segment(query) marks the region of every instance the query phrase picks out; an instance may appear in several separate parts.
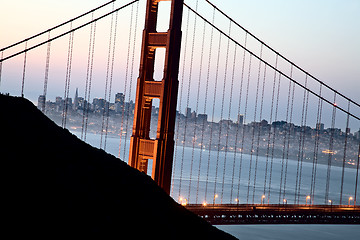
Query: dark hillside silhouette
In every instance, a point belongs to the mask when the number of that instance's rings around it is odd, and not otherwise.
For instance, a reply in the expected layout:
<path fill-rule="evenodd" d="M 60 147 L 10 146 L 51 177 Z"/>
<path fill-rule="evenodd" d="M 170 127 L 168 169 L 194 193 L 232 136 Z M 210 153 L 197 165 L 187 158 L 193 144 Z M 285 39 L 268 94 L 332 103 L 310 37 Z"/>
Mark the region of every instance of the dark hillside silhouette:
<path fill-rule="evenodd" d="M 68 131 L 58 126 L 39 111 L 31 102 L 22 98 L 0 95 L 0 114 L 1 140 L 0 151 L 2 183 L 1 189 L 3 229 L 14 238 L 18 235 L 44 237 L 51 240 L 62 235 L 71 238 L 75 236 L 86 237 L 133 239 L 234 239 L 233 237 L 217 229 L 185 209 L 173 200 L 146 175 L 130 167 L 126 163 L 103 151 L 90 146 L 77 138 Z"/>

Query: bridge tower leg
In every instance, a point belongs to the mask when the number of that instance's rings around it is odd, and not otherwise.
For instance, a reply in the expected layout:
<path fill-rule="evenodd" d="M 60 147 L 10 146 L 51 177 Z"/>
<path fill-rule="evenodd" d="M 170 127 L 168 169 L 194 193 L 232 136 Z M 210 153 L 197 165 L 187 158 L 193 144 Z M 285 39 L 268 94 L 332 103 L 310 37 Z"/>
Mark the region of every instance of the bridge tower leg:
<path fill-rule="evenodd" d="M 169 194 L 170 192 L 173 157 L 174 145 L 174 132 L 176 113 L 178 86 L 178 76 L 181 41 L 181 28 L 183 5 L 183 0 L 171 0 L 171 8 L 169 28 L 167 32 L 156 32 L 158 9 L 158 5 L 162 0 L 147 0 L 145 27 L 143 33 L 141 59 L 136 94 L 134 118 L 133 129 L 131 139 L 129 157 L 129 165 L 137 169 L 146 173 L 149 159 L 153 159 L 152 170 L 152 179 Z M 155 57 L 157 48 L 166 48 L 163 76 L 162 80 L 153 79 Z M 158 121 L 156 139 L 150 139 L 149 135 L 151 118 L 152 102 L 154 98 L 160 99 Z"/>

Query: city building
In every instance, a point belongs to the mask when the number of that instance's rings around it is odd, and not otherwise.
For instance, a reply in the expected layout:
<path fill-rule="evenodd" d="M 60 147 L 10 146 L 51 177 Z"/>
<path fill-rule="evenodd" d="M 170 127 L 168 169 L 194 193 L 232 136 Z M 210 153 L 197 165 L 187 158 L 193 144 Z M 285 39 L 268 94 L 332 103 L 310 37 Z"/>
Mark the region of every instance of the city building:
<path fill-rule="evenodd" d="M 242 125 L 243 125 L 244 121 L 244 115 L 242 114 L 238 114 L 237 123 L 237 124 Z"/>
<path fill-rule="evenodd" d="M 79 103 L 78 92 L 78 88 L 76 88 L 75 98 L 74 99 L 73 110 L 77 111 L 76 110 L 79 108 Z"/>
<path fill-rule="evenodd" d="M 191 112 L 192 114 L 191 109 L 192 108 L 187 107 L 185 110 L 185 114 L 186 118 L 191 118 Z"/>
<path fill-rule="evenodd" d="M 318 130 L 322 132 L 323 130 L 324 132 L 324 124 L 322 123 L 317 123 L 316 126 L 316 130 Z"/>
<path fill-rule="evenodd" d="M 45 109 L 45 105 L 46 99 L 44 95 L 40 95 L 38 98 L 38 109 L 43 110 Z"/>
<path fill-rule="evenodd" d="M 207 114 L 198 114 L 197 118 L 199 123 L 204 123 L 202 122 L 206 123 L 207 122 L 207 118 L 208 118 Z"/>

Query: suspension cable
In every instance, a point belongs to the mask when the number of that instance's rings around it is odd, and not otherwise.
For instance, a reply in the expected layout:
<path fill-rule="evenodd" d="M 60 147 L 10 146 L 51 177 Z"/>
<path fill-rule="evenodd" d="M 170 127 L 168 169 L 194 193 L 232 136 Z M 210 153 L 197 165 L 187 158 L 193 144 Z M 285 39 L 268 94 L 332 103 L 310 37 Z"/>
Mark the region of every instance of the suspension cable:
<path fill-rule="evenodd" d="M 258 101 L 260 85 L 261 65 L 261 63 L 263 62 L 259 61 L 258 72 L 256 88 L 256 92 L 254 108 L 254 122 L 255 124 L 253 130 L 254 131 L 253 134 L 257 128 L 257 143 L 255 155 L 255 159 L 254 176 L 253 186 L 252 203 L 254 203 L 255 194 L 256 188 L 256 174 L 258 162 L 259 145 L 260 135 L 260 123 L 257 127 L 256 125 L 256 121 L 258 105 Z M 260 52 L 260 57 L 262 57 L 263 51 L 263 45 L 261 45 Z M 258 122 L 261 122 L 261 113 L 259 115 L 260 117 L 260 121 Z M 250 183 L 248 186 L 248 190 L 249 192 Z M 253 146 L 251 149 L 253 153 Z M 250 173 L 251 173 L 251 167 L 249 172 Z M 249 175 L 249 181 L 250 179 L 250 174 Z"/>
<path fill-rule="evenodd" d="M 115 23 L 114 38 L 113 42 L 112 57 L 111 63 L 110 78 L 109 88 L 108 99 L 109 104 L 111 100 L 112 88 L 113 76 L 114 68 L 115 56 L 116 44 L 117 34 L 118 16 L 118 12 L 116 12 Z M 107 111 L 105 133 L 104 150 L 106 150 L 108 134 L 108 129 L 110 113 L 109 115 L 110 107 L 110 105 L 107 109 Z"/>
<path fill-rule="evenodd" d="M 74 32 L 70 32 L 69 37 L 68 55 L 67 64 L 66 75 L 65 80 L 64 97 L 64 101 L 62 121 L 62 127 L 66 129 L 66 125 L 68 109 L 69 101 L 68 103 L 69 97 L 70 84 L 71 76 L 72 63 L 73 53 L 73 48 L 74 36 Z M 72 22 L 70 25 L 70 30 L 72 27 Z"/>
<path fill-rule="evenodd" d="M 343 156 L 342 169 L 341 181 L 340 194 L 340 205 L 342 204 L 343 192 L 344 174 L 346 158 L 347 145 L 348 139 L 348 135 L 350 134 L 350 130 L 348 133 L 349 127 L 349 115 L 347 115 L 346 125 L 345 132 L 344 152 Z M 348 101 L 348 111 L 350 111 L 350 101 Z"/>
<path fill-rule="evenodd" d="M 195 44 L 196 30 L 197 22 L 197 18 L 195 14 L 194 16 L 194 20 L 192 44 L 191 55 L 189 71 L 188 88 L 187 103 L 187 107 L 189 107 L 190 95 L 190 86 L 192 77 L 193 65 L 193 60 Z M 192 152 L 190 165 L 189 180 L 189 184 L 188 193 L 187 195 L 189 200 L 191 199 L 190 197 L 191 193 L 192 173 L 193 169 L 195 145 L 197 119 L 195 116 L 194 127 L 194 132 L 192 142 L 193 142 L 192 147 Z M 198 82 L 198 87 L 197 100 L 195 112 L 197 113 L 198 109 L 199 95 L 199 90 L 200 82 Z M 196 11 L 198 6 L 198 1 L 196 1 L 196 9 L 195 7 Z M 185 137 L 185 132 L 184 135 Z"/>
<path fill-rule="evenodd" d="M 297 81 L 291 78 L 287 75 L 275 67 L 270 64 L 266 61 L 262 59 L 251 51 L 242 45 L 237 41 L 236 40 L 225 33 L 224 32 L 194 10 L 191 7 L 184 3 L 184 5 L 211 26 L 218 31 L 223 35 L 230 39 L 236 44 L 242 48 L 252 56 L 261 61 L 269 67 L 283 76 L 294 83 L 307 91 L 313 95 L 317 97 L 319 97 L 325 102 L 331 105 L 333 105 L 333 103 L 329 100 L 323 97 L 316 93 L 312 90 L 307 87 L 306 87 Z M 351 113 L 349 113 L 344 109 L 338 105 L 335 106 L 335 107 L 345 113 L 358 120 L 360 120 L 360 116 L 358 117 Z M 360 107 L 360 104 L 353 102 L 351 99 L 345 98 L 349 100 L 354 104 Z M 341 94 L 334 90 L 333 92 L 340 95 Z M 323 86 L 328 86 L 324 84 L 323 82 Z M 308 74 L 308 76 L 313 76 L 309 74 Z M 295 63 L 294 66 L 296 66 Z"/>
<path fill-rule="evenodd" d="M 295 84 L 292 84 L 292 91 L 291 96 L 292 96 L 290 109 L 290 113 L 289 126 L 288 132 L 287 151 L 286 155 L 285 172 L 284 182 L 283 193 L 283 201 L 286 201 L 286 191 L 287 175 L 288 165 L 289 155 L 290 143 L 290 139 L 292 127 L 292 123 L 293 111 L 295 95 Z M 290 77 L 293 73 L 293 67 L 291 67 Z"/>
<path fill-rule="evenodd" d="M 0 51 L 4 51 L 8 49 L 23 43 L 33 39 L 42 35 L 50 32 L 58 28 L 73 22 L 78 19 L 83 17 L 100 9 L 110 4 L 111 3 L 116 1 L 117 0 L 112 0 L 108 2 L 87 12 L 69 20 L 53 27 L 46 30 L 37 34 L 20 41 L 10 45 L 1 49 L 0 50 Z M 135 0 L 138 1 L 140 0 Z"/>
<path fill-rule="evenodd" d="M 90 72 L 90 68 L 92 57 L 93 36 L 94 33 L 95 35 L 94 28 L 95 23 L 92 23 L 90 29 L 89 43 L 88 50 L 87 66 L 86 73 L 85 85 L 84 100 L 83 112 L 82 119 L 82 124 L 81 139 L 84 140 L 84 131 L 86 127 L 85 126 L 85 118 L 87 114 L 88 104 L 88 97 L 87 97 L 89 85 Z M 92 15 L 92 20 L 93 18 L 93 13 Z"/>
<path fill-rule="evenodd" d="M 24 97 L 24 89 L 25 79 L 26 69 L 27 53 L 27 46 L 28 42 L 26 40 L 25 45 L 23 65 L 22 83 L 21 86 L 21 97 Z"/>
<path fill-rule="evenodd" d="M 197 95 L 196 112 L 198 111 L 199 102 L 200 90 L 200 83 L 202 78 L 203 60 L 204 55 L 205 35 L 206 25 L 204 21 L 204 24 L 202 38 L 200 62 L 199 70 L 198 83 Z M 204 136 L 205 128 L 205 118 L 203 118 L 202 125 L 201 137 L 200 144 L 200 151 L 199 162 L 198 175 L 196 193 L 196 200 L 195 202 L 197 205 L 198 201 L 199 190 L 200 178 L 201 170 L 202 158 L 202 154 L 204 146 L 203 145 Z M 194 131 L 194 138 L 195 136 L 195 129 Z M 206 107 L 205 109 L 204 113 L 205 115 Z"/>
<path fill-rule="evenodd" d="M 228 38 L 227 46 L 225 62 L 225 66 L 224 75 L 223 82 L 224 80 L 222 95 L 222 101 L 220 118 L 222 121 L 223 117 L 224 107 L 227 79 L 227 75 L 229 56 L 230 41 Z M 225 175 L 226 164 L 227 158 L 227 145 L 228 137 L 229 121 L 227 121 L 227 126 L 226 143 L 225 152 L 223 162 L 223 176 L 222 180 L 221 197 L 221 204 L 223 200 L 224 191 Z M 221 142 L 222 128 L 223 125 L 220 121 L 219 138 L 218 145 L 217 162 L 218 164 Z M 231 22 L 229 22 L 229 35 L 231 32 Z M 216 167 L 216 179 L 217 177 L 218 167 L 217 169 Z"/>
<path fill-rule="evenodd" d="M 247 117 L 248 105 L 249 88 L 250 84 L 251 68 L 252 59 L 252 55 L 250 55 L 249 58 L 249 64 L 247 80 L 246 94 L 245 98 L 245 102 L 244 119 L 244 124 Z M 245 127 L 243 127 L 243 131 L 242 133 L 244 139 L 245 131 Z M 247 204 L 248 202 L 248 195 L 250 194 L 247 194 Z M 251 167 L 251 159 L 250 161 L 250 169 Z M 244 144 L 244 141 L 241 143 Z M 251 148 L 251 152 L 252 154 L 252 150 Z M 243 147 L 242 148 L 243 150 Z"/>
<path fill-rule="evenodd" d="M 264 75 L 262 85 L 261 101 L 260 108 L 259 120 L 260 124 L 258 132 L 257 145 L 257 150 L 256 154 L 255 167 L 253 192 L 253 204 L 254 202 L 254 197 L 256 190 L 257 171 L 258 162 L 260 143 L 260 137 L 262 129 L 261 123 L 262 119 L 263 110 L 264 96 L 265 90 L 266 72 L 266 65 L 264 65 Z"/>
<path fill-rule="evenodd" d="M 235 75 L 236 62 L 237 52 L 237 47 L 238 46 L 234 45 L 234 52 L 232 68 L 231 80 L 230 93 L 230 97 L 228 115 L 228 119 L 229 121 L 231 116 L 231 111 L 233 99 L 233 95 Z M 228 123 L 226 138 L 226 143 L 225 148 L 226 152 L 228 148 L 229 135 L 229 133 L 230 125 L 229 127 L 230 122 L 230 120 Z M 232 184 L 231 188 L 233 187 L 234 178 L 235 170 L 234 162 L 233 161 L 232 178 Z M 225 165 L 224 163 L 223 174 L 223 178 L 222 183 L 223 181 L 222 192 L 224 188 L 225 178 Z M 230 197 L 230 203 L 232 200 L 232 191 L 231 189 Z M 223 191 L 222 194 L 223 196 Z"/>
<path fill-rule="evenodd" d="M 239 199 L 240 189 L 241 180 L 242 164 L 243 157 L 244 137 L 244 121 L 242 124 L 242 134 L 241 145 L 240 154 L 239 173 L 238 185 L 237 194 L 237 199 L 240 204 L 240 197 Z M 246 52 L 244 48 L 242 63 L 241 75 L 240 86 L 240 93 L 238 105 L 238 116 L 239 116 L 241 108 L 242 98 L 242 94 L 245 66 L 245 64 Z M 235 149 L 237 149 L 237 142 L 239 129 L 239 125 L 236 132 L 236 138 L 235 136 L 236 142 Z M 247 34 L 245 34 L 244 46 L 247 46 Z M 236 150 L 234 156 L 234 162 L 236 159 Z M 243 122 L 244 120 L 244 115 L 243 117 Z M 238 124 L 240 125 L 240 121 Z"/>
<path fill-rule="evenodd" d="M 298 189 L 299 183 L 300 165 L 301 159 L 302 161 L 302 155 L 301 157 L 302 151 L 301 152 L 302 147 L 304 134 L 304 127 L 305 129 L 304 120 L 305 105 L 306 99 L 306 90 L 304 90 L 302 107 L 301 122 L 301 130 L 299 138 L 299 143 L 297 159 L 297 169 L 296 176 L 295 187 L 294 204 L 299 203 L 299 197 L 298 193 L 299 193 Z M 306 75 L 305 82 L 305 86 L 307 86 L 308 75 L 307 77 Z"/>
<path fill-rule="evenodd" d="M 133 35 L 132 50 L 131 62 L 130 71 L 129 93 L 128 96 L 129 107 L 128 110 L 130 110 L 130 103 L 132 95 L 132 89 L 133 83 L 132 85 L 133 79 L 134 67 L 135 55 L 136 45 L 136 41 L 138 25 L 138 2 L 137 4 L 135 16 L 135 21 L 134 23 L 135 27 Z M 125 139 L 126 139 L 128 138 L 129 131 L 128 130 L 129 118 L 130 114 L 131 113 L 127 114 L 126 125 Z M 126 151 L 127 141 L 125 140 L 124 148 L 124 160 Z"/>
<path fill-rule="evenodd" d="M 325 199 L 325 203 L 323 204 L 327 204 L 328 203 L 328 199 L 330 184 L 331 170 L 332 156 L 331 152 L 333 151 L 334 138 L 335 130 L 336 110 L 336 106 L 335 101 L 336 103 L 336 98 L 337 94 L 335 92 L 334 94 L 334 100 L 332 117 L 331 130 L 329 148 L 328 160 L 327 175 L 326 182 Z"/>
<path fill-rule="evenodd" d="M 357 163 L 355 184 L 354 199 L 354 206 L 356 205 L 357 199 L 357 189 L 358 185 L 359 171 L 360 154 L 360 140 L 359 143 L 358 154 Z"/>
<path fill-rule="evenodd" d="M 206 85 L 205 98 L 204 109 L 204 113 L 206 112 L 208 96 L 209 83 L 210 77 L 211 60 L 212 55 L 213 37 L 213 28 L 211 28 L 210 43 L 209 50 L 208 65 L 207 72 Z M 208 147 L 209 149 L 208 153 L 207 166 L 206 178 L 205 185 L 205 201 L 206 203 L 208 184 L 210 167 L 210 157 L 211 143 L 212 137 L 210 134 L 210 139 Z M 215 18 L 215 8 L 213 12 L 213 17 L 212 21 L 214 22 Z M 212 129 L 212 124 L 211 126 L 211 131 Z"/>
<path fill-rule="evenodd" d="M 93 73 L 94 58 L 95 50 L 96 31 L 96 22 L 97 24 L 96 20 L 93 25 L 94 25 L 93 29 L 93 33 L 91 51 L 91 57 L 90 54 L 90 50 L 89 48 L 90 63 L 90 71 L 88 75 L 87 76 L 88 85 L 87 92 L 87 100 L 85 97 L 86 103 L 86 109 L 85 124 L 84 137 L 84 141 L 86 141 L 87 132 L 88 122 L 89 111 L 91 90 Z"/>
<path fill-rule="evenodd" d="M 46 40 L 35 45 L 27 48 L 26 50 L 23 50 L 3 58 L 3 59 L 0 60 L 2 62 L 7 60 L 24 53 L 31 50 L 35 49 L 49 42 L 57 39 L 67 35 L 72 32 L 74 32 L 90 24 L 108 16 L 124 8 L 133 4 L 134 3 L 140 1 L 138 0 L 133 0 L 133 1 L 116 9 L 101 16 L 97 18 L 90 21 L 70 30 L 51 38 L 51 39 Z"/>
<path fill-rule="evenodd" d="M 267 182 L 267 178 L 268 166 L 269 159 L 270 153 L 269 155 L 270 150 L 271 140 L 271 126 L 273 115 L 273 110 L 276 86 L 276 75 L 277 71 L 275 70 L 274 73 L 274 75 L 272 87 L 272 94 L 270 112 L 270 117 L 269 119 L 270 125 L 268 129 L 267 149 L 266 152 L 266 165 L 265 169 L 264 186 L 264 196 L 265 194 L 265 190 Z M 271 185 L 269 180 L 268 191 L 268 203 L 270 200 L 270 189 Z M 276 70 L 277 68 L 278 60 L 278 56 L 277 54 L 275 61 L 275 68 Z M 270 168 L 270 178 L 271 180 L 272 166 L 272 161 L 271 159 Z"/>
<path fill-rule="evenodd" d="M 182 70 L 181 83 L 179 100 L 179 112 L 183 111 L 182 110 L 182 97 L 184 88 L 185 76 L 186 57 L 187 55 L 187 47 L 189 31 L 189 23 L 190 11 L 187 12 L 187 17 L 185 35 L 185 47 L 183 57 L 183 63 Z M 187 123 L 187 118 L 185 118 L 185 123 L 183 137 L 183 149 L 181 159 L 180 174 L 179 185 L 178 194 L 179 198 L 181 196 L 182 178 L 183 173 L 184 157 L 185 136 Z M 179 139 L 180 119 L 180 113 L 179 116 L 177 127 L 177 137 L 176 141 L 177 143 Z M 175 159 L 174 163 L 177 159 L 177 146 L 176 149 Z"/>
<path fill-rule="evenodd" d="M 285 146 L 290 147 L 286 145 L 289 140 L 288 137 L 288 131 L 285 130 L 285 134 L 283 144 L 283 151 L 281 163 L 281 168 L 279 190 L 279 199 L 278 203 L 280 204 L 281 203 L 282 191 L 283 177 L 284 173 L 284 169 L 285 155 L 288 154 L 288 150 L 290 150 Z M 292 83 L 293 82 L 289 81 L 288 93 L 287 102 L 286 113 L 286 117 L 285 122 L 288 123 L 289 113 L 290 100 L 291 96 Z M 291 72 L 292 70 L 293 69 L 291 66 Z M 293 73 L 289 73 L 291 74 Z M 289 125 L 288 126 L 289 128 Z"/>
<path fill-rule="evenodd" d="M 239 24 L 215 5 L 208 0 L 204 0 L 208 3 L 214 8 L 240 28 L 255 39 L 256 40 L 265 46 L 277 55 L 283 59 L 291 65 L 295 67 L 305 74 L 329 89 L 334 92 L 338 95 L 344 98 L 359 107 L 360 107 L 360 104 L 354 101 L 337 91 L 333 88 L 321 81 L 317 78 L 312 75 L 285 57 L 277 51 L 272 48 L 267 44 L 250 32 L 245 28 Z M 190 8 L 189 6 L 184 3 L 186 7 Z"/>
<path fill-rule="evenodd" d="M 315 196 L 316 180 L 317 170 L 318 154 L 320 142 L 320 126 L 322 118 L 322 101 L 319 97 L 318 104 L 317 122 L 316 131 L 315 143 L 314 152 L 313 162 L 312 179 L 310 191 L 311 193 L 311 201 L 314 202 L 315 200 Z M 322 84 L 320 84 L 319 95 L 323 94 L 322 93 Z"/>
<path fill-rule="evenodd" d="M 209 158 L 212 146 L 211 145 L 213 132 L 214 124 L 215 109 L 216 103 L 217 88 L 218 82 L 218 77 L 220 60 L 221 46 L 221 36 L 220 34 L 217 56 L 217 61 L 216 65 L 214 89 L 213 102 L 212 107 L 213 105 L 212 112 L 212 122 L 210 134 L 210 139 Z M 216 166 L 215 171 L 214 190 L 214 196 L 218 196 L 217 195 L 216 191 L 217 187 L 217 174 L 218 170 L 219 150 L 219 145 L 218 143 L 217 150 Z M 221 134 L 221 130 L 222 128 L 220 123 L 219 130 L 219 137 Z M 215 197 L 214 198 L 214 205 L 215 203 Z M 223 112 L 223 109 L 220 110 Z"/>
<path fill-rule="evenodd" d="M 109 36 L 108 53 L 107 57 L 106 74 L 105 80 L 104 99 L 104 108 L 102 114 L 102 118 L 100 144 L 100 149 L 102 148 L 104 131 L 105 125 L 105 119 L 108 113 L 109 109 L 108 102 L 107 104 L 108 95 L 107 97 L 108 91 L 109 80 L 110 70 L 110 63 L 112 58 L 110 57 L 112 56 L 111 51 L 112 53 L 113 36 L 115 33 L 113 34 L 114 22 L 114 15 L 111 16 L 110 31 Z M 114 9 L 114 5 L 113 3 L 112 9 Z"/>
<path fill-rule="evenodd" d="M 272 181 L 273 167 L 274 154 L 276 138 L 276 131 L 277 129 L 275 124 L 274 129 L 274 131 L 272 135 L 272 145 L 271 158 L 270 167 L 269 186 L 268 201 L 270 201 L 271 189 L 272 189 L 271 185 Z M 275 109 L 275 113 L 274 122 L 278 121 L 277 120 L 278 110 L 279 101 L 281 77 L 283 75 L 279 74 L 278 81 L 277 92 Z"/>
<path fill-rule="evenodd" d="M 131 48 L 131 39 L 133 32 L 133 16 L 134 14 L 133 5 L 131 9 L 130 20 L 130 25 L 128 41 L 127 51 L 126 66 L 125 75 L 124 92 L 125 97 L 126 95 L 128 83 L 129 73 L 130 60 Z M 120 158 L 122 143 L 123 131 L 124 125 L 125 109 L 126 105 L 124 101 L 122 108 L 122 116 L 121 120 L 120 133 L 119 150 L 118 157 Z M 125 159 L 126 152 L 124 147 L 123 155 L 123 159 Z M 126 126 L 126 130 L 125 130 L 127 133 L 127 123 Z M 126 140 L 127 134 L 125 138 L 125 142 L 126 144 Z M 129 111 L 129 106 L 128 109 L 127 114 Z M 127 120 L 129 119 L 127 118 L 126 118 Z"/>
<path fill-rule="evenodd" d="M 230 120 L 231 109 L 233 98 L 233 94 L 235 75 L 236 64 L 237 52 L 237 47 L 238 46 L 234 45 L 234 54 L 232 70 L 231 85 L 230 103 L 229 106 L 229 113 L 228 117 Z M 235 173 L 235 166 L 236 162 L 235 160 L 236 158 L 234 157 L 233 161 L 232 168 L 232 173 L 230 195 L 230 201 L 232 201 L 233 195 L 233 188 Z M 236 136 L 235 141 L 234 155 L 235 157 L 236 155 L 237 138 Z M 237 133 L 238 131 L 239 125 L 238 124 L 236 131 Z M 236 199 L 236 202 L 238 202 L 238 199 Z"/>
<path fill-rule="evenodd" d="M 49 42 L 47 46 L 47 52 L 45 68 L 44 84 L 43 95 L 46 101 L 47 89 L 49 74 L 50 60 L 51 42 Z M 45 112 L 45 106 L 47 104 L 44 104 L 41 109 L 44 114 Z M 48 32 L 48 39 L 50 39 L 50 32 Z"/>
<path fill-rule="evenodd" d="M 2 81 L 1 82 L 2 78 L 2 65 L 3 63 L 2 62 L 4 51 L 1 51 L 0 62 L 0 86 L 1 88 L 1 83 Z"/>
<path fill-rule="evenodd" d="M 300 167 L 299 177 L 298 194 L 298 198 L 299 198 L 301 190 L 302 175 L 303 163 L 305 156 L 306 158 L 306 153 L 304 153 L 305 143 L 306 136 L 307 120 L 308 107 L 309 97 L 309 92 L 306 92 L 306 99 L 305 110 L 305 114 L 303 128 L 302 132 L 303 134 L 301 146 L 301 153 L 300 158 L 301 156 Z"/>

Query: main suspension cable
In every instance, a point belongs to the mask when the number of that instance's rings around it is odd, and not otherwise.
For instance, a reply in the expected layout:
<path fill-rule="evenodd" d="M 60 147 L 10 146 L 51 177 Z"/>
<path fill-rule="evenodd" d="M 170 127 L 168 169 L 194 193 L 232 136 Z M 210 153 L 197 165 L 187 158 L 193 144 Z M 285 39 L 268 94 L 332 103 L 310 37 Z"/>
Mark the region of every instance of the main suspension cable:
<path fill-rule="evenodd" d="M 291 78 L 287 75 L 275 67 L 270 64 L 266 61 L 262 59 L 251 51 L 242 45 L 237 41 L 233 38 L 217 27 L 212 23 L 208 21 L 208 20 L 191 8 L 191 7 L 184 3 L 184 7 L 185 6 L 194 13 L 201 18 L 208 24 L 218 31 L 223 35 L 230 39 L 236 44 L 242 48 L 252 56 L 261 61 L 269 67 L 283 76 L 294 83 L 307 91 L 313 95 L 317 97 L 319 97 L 325 102 L 331 105 L 333 105 L 333 103 L 329 100 L 321 96 L 312 90 L 307 87 L 306 87 L 297 81 Z M 354 114 L 350 113 L 349 113 L 343 108 L 338 105 L 335 106 L 335 107 L 345 113 L 358 120 L 360 120 L 360 116 L 355 116 Z M 353 102 L 350 98 L 350 101 L 354 104 L 360 107 L 360 104 Z M 334 90 L 335 93 L 340 95 L 341 94 Z M 322 84 L 326 87 L 328 85 Z M 309 73 L 308 76 L 312 76 Z M 296 66 L 295 63 L 294 66 Z"/>
<path fill-rule="evenodd" d="M 338 95 L 344 98 L 359 107 L 360 107 L 360 104 L 354 101 L 347 97 L 328 85 L 312 75 L 308 72 L 303 69 L 287 58 L 285 57 L 277 51 L 261 40 L 238 23 L 228 15 L 220 9 L 214 4 L 209 1 L 210 0 L 204 0 L 208 3 L 215 9 L 231 21 L 237 26 L 243 30 L 244 32 L 248 34 L 260 43 L 267 47 L 270 50 L 283 59 L 291 65 L 295 67 L 308 76 L 321 84 L 337 94 Z M 188 5 L 184 4 L 186 7 L 190 8 Z"/>

